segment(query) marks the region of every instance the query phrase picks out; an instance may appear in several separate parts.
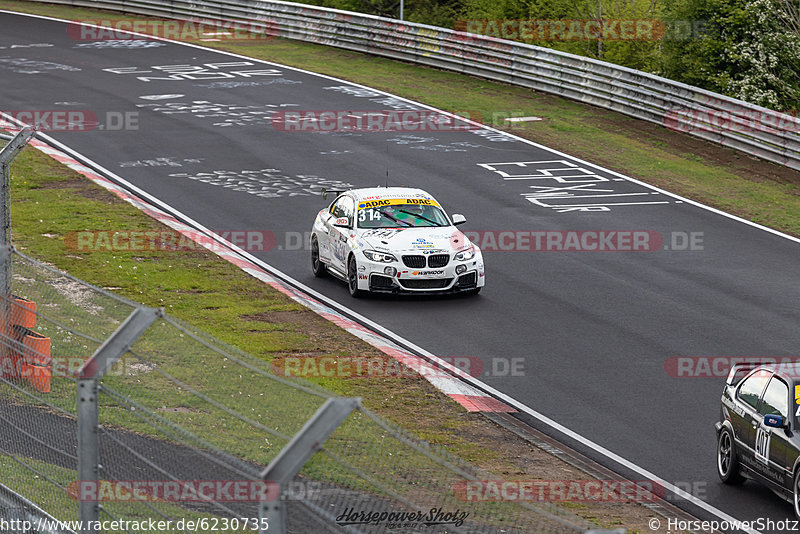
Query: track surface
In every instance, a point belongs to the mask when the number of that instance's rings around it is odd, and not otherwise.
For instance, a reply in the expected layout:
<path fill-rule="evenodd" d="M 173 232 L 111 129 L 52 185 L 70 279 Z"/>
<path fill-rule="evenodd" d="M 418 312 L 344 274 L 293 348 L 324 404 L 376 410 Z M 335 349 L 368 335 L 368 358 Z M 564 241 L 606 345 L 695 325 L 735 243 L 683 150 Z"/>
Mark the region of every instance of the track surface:
<path fill-rule="evenodd" d="M 440 356 L 478 356 L 490 370 L 494 359 L 523 358 L 523 376 L 481 376 L 485 382 L 671 482 L 695 489 L 694 494 L 741 520 L 791 517 L 791 508 L 754 483 L 731 489 L 719 484 L 714 469 L 714 423 L 718 416 L 723 378 L 673 378 L 665 370 L 665 361 L 674 356 L 795 356 L 800 346 L 800 286 L 797 282 L 800 251 L 798 244 L 535 146 L 488 132 L 305 133 L 276 131 L 268 117 L 279 110 L 384 110 L 409 104 L 332 79 L 234 57 L 174 44 L 134 48 L 72 39 L 63 23 L 0 13 L 0 101 L 4 110 L 92 110 L 105 128 L 86 132 L 54 133 L 54 137 L 212 229 L 273 231 L 281 248 L 254 254 L 290 275 Z M 307 250 L 290 250 L 325 203 L 317 196 L 289 196 L 285 191 L 301 192 L 294 179 L 342 181 L 359 187 L 383 184 L 388 167 L 392 184 L 423 187 L 437 197 L 449 211 L 467 215 L 465 230 L 647 230 L 660 232 L 669 248 L 672 232 L 701 232 L 703 250 L 636 252 L 486 252 L 487 286 L 478 298 L 351 300 L 342 283 L 312 278 Z M 587 189 L 613 196 L 529 201 L 521 194 L 536 191 L 529 186 L 559 187 L 555 178 L 509 180 L 481 164 L 566 160 L 567 163 L 492 166 L 510 174 L 541 175 L 536 168 L 583 169 L 555 171 L 563 177 L 590 173 Z M 138 129 L 113 130 L 109 121 L 125 112 L 138 112 Z M 200 181 L 221 170 L 241 189 Z M 609 211 L 566 210 L 543 206 L 600 204 Z M 278 198 L 255 195 L 270 190 L 277 181 L 284 187 Z M 171 165 L 152 165 L 157 158 L 170 158 Z M 188 66 L 207 66 L 196 74 Z"/>

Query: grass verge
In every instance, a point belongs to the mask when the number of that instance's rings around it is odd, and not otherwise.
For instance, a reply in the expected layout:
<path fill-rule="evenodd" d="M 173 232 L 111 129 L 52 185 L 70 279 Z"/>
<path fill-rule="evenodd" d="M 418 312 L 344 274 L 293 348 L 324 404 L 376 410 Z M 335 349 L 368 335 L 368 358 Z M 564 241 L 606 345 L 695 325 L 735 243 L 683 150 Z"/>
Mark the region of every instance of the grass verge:
<path fill-rule="evenodd" d="M 257 45 L 217 45 L 227 50 L 340 77 L 450 110 L 470 110 L 486 116 L 506 112 L 541 116 L 547 120 L 515 127 L 513 133 L 602 164 L 629 175 L 799 236 L 798 174 L 646 123 L 591 107 L 510 86 L 314 45 L 277 40 Z M 33 150 L 26 152 L 13 167 L 13 206 L 14 238 L 18 246 L 72 274 L 149 305 L 166 306 L 169 312 L 198 326 L 217 337 L 265 359 L 288 354 L 341 354 L 378 355 L 376 351 L 209 253 L 108 253 L 75 254 L 64 248 L 64 234 L 75 229 L 76 215 L 87 230 L 103 227 L 161 231 L 159 224 Z M 423 380 L 365 378 L 357 380 L 319 379 L 319 384 L 341 395 L 363 397 L 365 406 L 489 471 L 511 477 L 585 478 L 541 453 L 507 435 L 477 415 L 466 413 Z M 619 506 L 619 510 L 587 507 L 582 514 L 599 518 L 602 525 L 635 527 L 642 516 L 635 506 Z M 1 7 L 42 13 L 65 18 L 98 18 L 94 12 L 56 6 L 2 1 Z M 201 268 L 205 277 L 195 276 Z"/>

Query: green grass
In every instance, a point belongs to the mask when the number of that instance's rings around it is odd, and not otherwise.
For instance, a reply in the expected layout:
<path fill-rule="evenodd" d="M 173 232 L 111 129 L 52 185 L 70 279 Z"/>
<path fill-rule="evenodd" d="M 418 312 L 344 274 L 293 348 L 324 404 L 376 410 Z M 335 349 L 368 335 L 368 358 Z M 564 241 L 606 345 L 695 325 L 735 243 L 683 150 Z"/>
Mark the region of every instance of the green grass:
<path fill-rule="evenodd" d="M 68 492 L 77 492 L 77 471 L 36 460 L 19 456 L 0 455 L 0 470 L 3 474 L 2 483 L 17 493 L 23 495 L 55 518 L 62 521 L 74 521 L 78 519 L 77 495 Z M 200 513 L 166 501 L 145 503 L 141 502 L 113 502 L 109 501 L 102 504 L 104 510 L 116 517 L 131 521 L 146 521 L 150 518 L 160 519 L 155 510 L 167 517 L 176 519 L 197 520 L 204 518 L 221 523 L 222 517 L 206 512 Z M 103 529 L 107 533 L 128 532 L 128 530 Z M 185 532 L 172 526 L 164 532 Z M 100 520 L 110 520 L 111 516 L 101 513 Z M 113 485 L 104 485 L 98 490 L 102 493 L 104 488 L 111 488 Z M 227 529 L 220 532 L 241 532 L 241 530 Z M 60 484 L 64 489 L 56 488 L 50 481 Z"/>
<path fill-rule="evenodd" d="M 26 150 L 12 166 L 12 219 L 17 247 L 74 275 L 146 305 L 164 307 L 168 312 L 267 362 L 276 357 L 293 354 L 338 355 L 374 355 L 378 352 L 209 252 L 77 252 L 66 247 L 64 238 L 71 231 L 98 228 L 161 230 L 160 224 L 34 150 Z M 546 120 L 533 123 L 518 123 L 509 131 L 795 235 L 800 235 L 800 201 L 794 172 L 762 163 L 754 164 L 764 175 L 747 174 L 747 165 L 721 165 L 705 144 L 690 152 L 679 147 L 684 137 L 657 127 L 634 128 L 639 122 L 604 110 L 502 84 L 310 44 L 276 40 L 265 44 L 245 45 L 219 44 L 220 48 L 355 81 L 445 109 L 491 117 L 495 114 L 536 115 Z M 325 379 L 313 381 L 340 395 L 362 397 L 364 405 L 423 438 L 440 445 L 461 458 L 496 473 L 519 473 L 518 467 L 499 450 L 488 445 L 498 431 L 476 414 L 469 414 L 422 379 Z M 236 447 L 244 457 L 262 462 L 275 452 L 241 445 L 245 430 L 204 411 L 162 379 L 148 380 L 152 401 L 187 409 L 170 415 L 170 419 L 198 432 L 225 429 L 220 439 L 225 448 Z M 0 7 L 43 13 L 67 19 L 96 18 L 94 12 L 57 6 L 0 0 Z M 109 408 L 107 422 L 146 433 L 155 432 L 124 408 Z M 217 384 L 220 395 L 240 391 L 229 376 Z M 55 394 L 72 403 L 70 386 L 65 382 Z M 193 369 L 175 371 L 181 379 L 202 379 Z M 131 387 L 124 377 L 111 379 L 121 387 Z M 104 13 L 103 18 L 124 18 Z M 234 400 L 243 406 L 252 401 Z"/>

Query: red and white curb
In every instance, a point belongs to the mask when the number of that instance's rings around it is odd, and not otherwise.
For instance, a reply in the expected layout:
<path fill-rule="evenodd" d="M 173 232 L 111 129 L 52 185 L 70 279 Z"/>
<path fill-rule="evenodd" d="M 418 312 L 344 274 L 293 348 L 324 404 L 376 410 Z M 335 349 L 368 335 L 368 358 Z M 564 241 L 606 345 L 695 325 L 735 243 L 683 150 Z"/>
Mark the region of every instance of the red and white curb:
<path fill-rule="evenodd" d="M 71 156 L 37 139 L 32 139 L 30 145 L 108 190 L 146 214 L 178 232 L 224 259 L 237 266 L 250 275 L 262 281 L 350 333 L 417 372 L 439 390 L 453 399 L 470 412 L 517 412 L 514 408 L 488 395 L 459 379 L 458 376 L 467 376 L 464 372 L 448 364 L 433 364 L 399 346 L 391 340 L 346 317 L 339 312 L 307 294 L 292 287 L 267 272 L 261 267 L 243 257 L 223 240 L 214 238 L 187 225 L 168 213 L 136 196 L 78 161 Z"/>

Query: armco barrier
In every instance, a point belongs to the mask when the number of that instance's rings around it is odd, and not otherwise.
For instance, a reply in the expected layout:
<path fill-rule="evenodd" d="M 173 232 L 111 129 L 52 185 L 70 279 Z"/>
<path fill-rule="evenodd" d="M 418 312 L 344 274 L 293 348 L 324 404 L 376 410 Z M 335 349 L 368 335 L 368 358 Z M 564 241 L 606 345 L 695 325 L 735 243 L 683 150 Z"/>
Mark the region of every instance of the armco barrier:
<path fill-rule="evenodd" d="M 588 58 L 522 43 L 381 17 L 287 2 L 242 0 L 155 1 L 141 0 L 47 0 L 47 2 L 83 7 L 111 9 L 134 14 L 207 22 L 259 22 L 281 37 L 323 44 L 427 65 L 527 87 L 577 100 L 683 131 L 700 138 L 795 169 L 800 170 L 800 121 L 795 117 L 647 73 Z"/>

